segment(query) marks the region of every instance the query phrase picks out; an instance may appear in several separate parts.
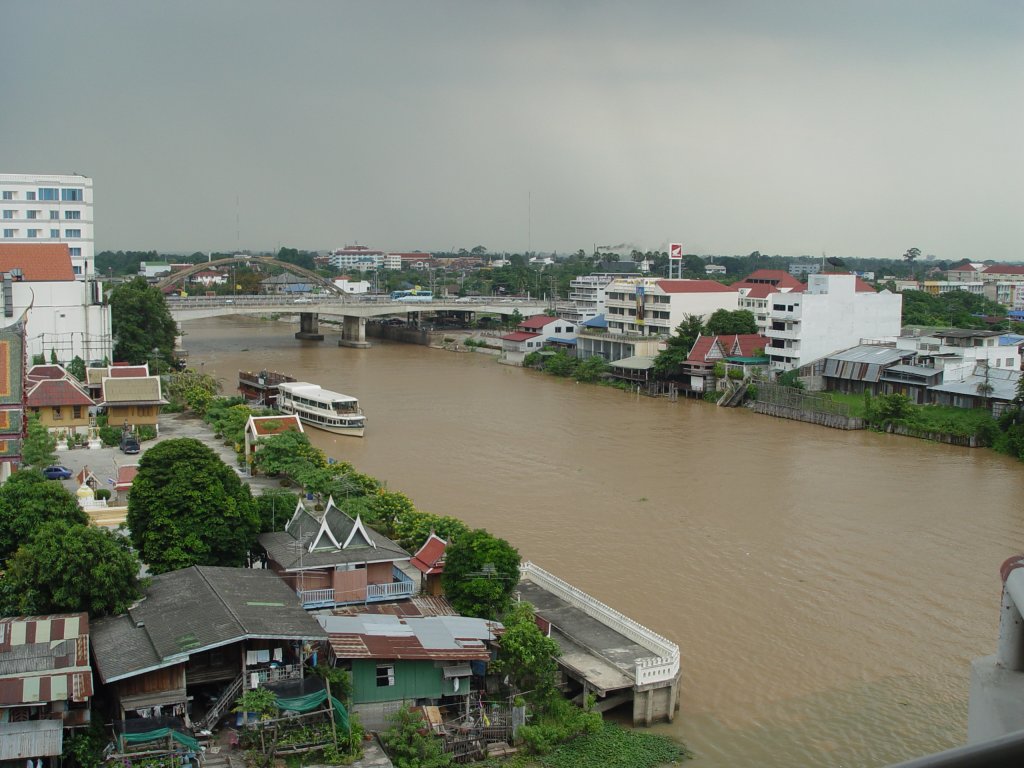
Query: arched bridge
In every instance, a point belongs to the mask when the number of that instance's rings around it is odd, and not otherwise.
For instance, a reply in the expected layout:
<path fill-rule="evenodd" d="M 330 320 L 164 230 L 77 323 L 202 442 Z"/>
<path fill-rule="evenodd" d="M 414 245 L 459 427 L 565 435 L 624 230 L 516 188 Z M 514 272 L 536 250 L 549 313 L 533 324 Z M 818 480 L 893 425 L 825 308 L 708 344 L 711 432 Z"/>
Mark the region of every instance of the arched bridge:
<path fill-rule="evenodd" d="M 325 315 L 343 318 L 343 343 L 353 346 L 366 346 L 365 327 L 366 319 L 415 313 L 419 314 L 443 311 L 511 315 L 517 312 L 525 318 L 548 311 L 547 303 L 537 299 L 480 297 L 476 298 L 450 298 L 440 297 L 428 302 L 393 301 L 388 296 L 328 295 L 319 294 L 298 296 L 283 294 L 279 295 L 244 295 L 201 297 L 169 297 L 167 304 L 174 319 L 178 322 L 230 315 L 300 314 L 300 331 L 296 334 L 296 338 L 323 339 L 318 330 L 318 316 Z"/>

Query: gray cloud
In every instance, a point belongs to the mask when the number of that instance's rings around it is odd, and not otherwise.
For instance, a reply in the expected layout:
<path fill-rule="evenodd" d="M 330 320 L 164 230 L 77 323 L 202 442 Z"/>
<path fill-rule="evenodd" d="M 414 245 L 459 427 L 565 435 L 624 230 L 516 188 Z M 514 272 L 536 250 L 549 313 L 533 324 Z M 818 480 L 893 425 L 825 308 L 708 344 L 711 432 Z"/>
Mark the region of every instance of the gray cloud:
<path fill-rule="evenodd" d="M 277 247 L 324 248 L 357 241 L 391 249 L 473 247 L 567 251 L 628 241 L 646 249 L 679 239 L 697 252 L 900 256 L 911 244 L 944 258 L 1024 259 L 1022 119 L 1024 5 L 998 2 L 808 3 L 523 3 L 20 2 L 5 3 L 1 40 L 0 168 L 6 171 L 78 171 L 95 177 L 98 248 L 216 249 Z"/>

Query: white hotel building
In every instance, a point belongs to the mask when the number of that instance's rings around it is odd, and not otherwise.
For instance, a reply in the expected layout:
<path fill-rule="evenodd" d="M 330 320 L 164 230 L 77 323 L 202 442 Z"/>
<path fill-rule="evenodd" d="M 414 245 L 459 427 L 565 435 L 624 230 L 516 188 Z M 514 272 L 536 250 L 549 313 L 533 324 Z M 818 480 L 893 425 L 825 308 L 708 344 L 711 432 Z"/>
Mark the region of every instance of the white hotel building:
<path fill-rule="evenodd" d="M 93 182 L 91 178 L 79 175 L 17 174 L 0 174 L 0 243 L 7 244 L 60 243 L 68 245 L 75 277 L 81 279 L 94 272 L 93 192 Z"/>

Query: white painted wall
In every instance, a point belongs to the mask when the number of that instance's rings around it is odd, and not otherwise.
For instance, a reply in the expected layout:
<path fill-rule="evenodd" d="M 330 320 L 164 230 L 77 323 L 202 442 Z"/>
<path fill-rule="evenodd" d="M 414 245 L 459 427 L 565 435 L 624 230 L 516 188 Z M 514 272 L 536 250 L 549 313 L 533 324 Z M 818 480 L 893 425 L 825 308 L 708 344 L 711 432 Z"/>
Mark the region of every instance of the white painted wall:
<path fill-rule="evenodd" d="M 102 294 L 102 286 L 90 281 L 31 282 L 12 282 L 13 318 L 7 320 L 12 323 L 31 305 L 27 317 L 26 338 L 29 361 L 33 355 L 42 354 L 49 363 L 51 350 L 55 350 L 59 362 L 65 365 L 78 355 L 87 363 L 112 357 L 112 343 L 109 305 L 91 304 L 91 293 L 95 290 Z"/>

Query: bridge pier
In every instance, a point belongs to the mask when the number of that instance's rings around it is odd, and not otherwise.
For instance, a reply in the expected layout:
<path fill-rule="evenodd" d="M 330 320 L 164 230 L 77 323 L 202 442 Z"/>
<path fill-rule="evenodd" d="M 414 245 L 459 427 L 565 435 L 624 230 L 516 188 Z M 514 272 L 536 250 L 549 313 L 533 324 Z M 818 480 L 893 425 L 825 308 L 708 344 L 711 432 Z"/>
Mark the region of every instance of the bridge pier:
<path fill-rule="evenodd" d="M 343 320 L 342 337 L 338 342 L 338 346 L 358 348 L 368 348 L 372 345 L 366 341 L 366 318 L 352 315 L 344 315 Z"/>
<path fill-rule="evenodd" d="M 319 333 L 317 313 L 311 312 L 300 312 L 300 329 L 295 335 L 296 339 L 320 341 L 324 340 L 324 335 Z"/>

